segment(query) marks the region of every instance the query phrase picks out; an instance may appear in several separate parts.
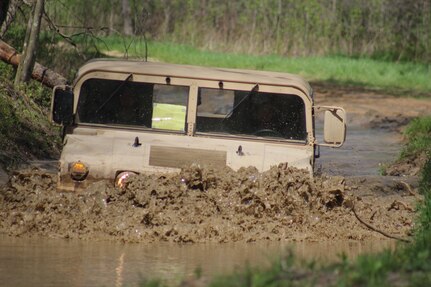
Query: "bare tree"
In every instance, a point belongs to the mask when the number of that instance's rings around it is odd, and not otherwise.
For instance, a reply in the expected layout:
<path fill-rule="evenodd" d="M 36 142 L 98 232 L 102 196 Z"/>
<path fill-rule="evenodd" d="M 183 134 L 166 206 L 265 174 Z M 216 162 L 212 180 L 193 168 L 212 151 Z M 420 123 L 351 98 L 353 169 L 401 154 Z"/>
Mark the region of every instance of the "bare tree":
<path fill-rule="evenodd" d="M 14 84 L 17 85 L 23 82 L 27 82 L 30 80 L 32 73 L 34 67 L 40 30 L 40 26 L 44 9 L 44 4 L 45 0 L 35 0 L 35 3 L 33 5 L 32 12 L 29 18 L 27 28 L 25 41 L 23 47 L 23 54 L 20 61 L 15 78 Z"/>
<path fill-rule="evenodd" d="M 130 36 L 133 35 L 133 29 L 131 15 L 131 10 L 129 0 L 122 0 L 122 5 L 123 25 L 123 31 L 126 36 Z"/>

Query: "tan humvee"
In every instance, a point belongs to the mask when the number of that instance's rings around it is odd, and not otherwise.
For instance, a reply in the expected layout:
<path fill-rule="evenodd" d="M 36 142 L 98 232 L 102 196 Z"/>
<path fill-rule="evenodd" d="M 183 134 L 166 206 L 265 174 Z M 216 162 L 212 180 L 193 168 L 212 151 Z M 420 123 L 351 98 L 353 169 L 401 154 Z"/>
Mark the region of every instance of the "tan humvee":
<path fill-rule="evenodd" d="M 313 93 L 309 84 L 298 76 L 283 73 L 203 67 L 123 60 L 95 60 L 84 65 L 79 71 L 73 87 L 55 87 L 52 104 L 52 118 L 54 122 L 64 125 L 64 145 L 60 161 L 58 190 L 81 191 L 94 181 L 108 178 L 121 187 L 128 175 L 149 172 L 168 172 L 177 171 L 183 166 L 193 164 L 217 166 L 228 166 L 234 169 L 251 166 L 263 171 L 281 163 L 308 170 L 312 173 L 319 145 L 337 147 L 344 143 L 346 130 L 344 109 L 336 107 L 313 107 Z M 314 120 L 315 112 L 325 110 L 324 143 L 318 144 L 315 139 Z"/>

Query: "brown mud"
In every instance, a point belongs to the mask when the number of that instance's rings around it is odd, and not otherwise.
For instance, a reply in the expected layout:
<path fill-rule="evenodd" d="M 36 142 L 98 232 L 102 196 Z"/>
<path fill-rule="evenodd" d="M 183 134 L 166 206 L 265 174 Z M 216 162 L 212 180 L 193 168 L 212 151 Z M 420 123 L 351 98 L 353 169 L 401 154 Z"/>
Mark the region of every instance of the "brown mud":
<path fill-rule="evenodd" d="M 427 157 L 426 153 L 422 153 L 416 156 L 410 156 L 396 161 L 389 165 L 385 171 L 385 174 L 391 176 L 407 176 L 405 175 L 414 176 L 418 176 L 425 165 L 428 157 Z"/>
<path fill-rule="evenodd" d="M 131 242 L 223 242 L 271 240 L 303 241 L 370 240 L 384 238 L 381 234 L 370 229 L 357 220 L 352 211 L 353 206 L 361 219 L 377 229 L 398 237 L 408 238 L 414 226 L 416 201 L 421 199 L 414 192 L 415 182 L 406 182 L 406 177 L 333 177 L 324 175 L 310 179 L 309 174 L 292 168 L 274 167 L 265 173 L 259 173 L 253 168 L 243 168 L 236 172 L 228 168 L 216 169 L 205 167 L 192 166 L 184 168 L 180 174 L 140 175 L 132 178 L 124 190 L 115 189 L 111 183 L 102 181 L 94 184 L 83 194 L 59 193 L 55 191 L 57 175 L 37 169 L 21 170 L 10 175 L 9 181 L 3 187 L 0 181 L 0 233 L 16 236 L 37 236 L 59 238 L 78 238 L 92 240 L 109 240 Z M 316 85 L 316 105 L 342 105 L 347 111 L 349 125 L 399 132 L 411 118 L 427 114 L 431 111 L 431 101 L 417 98 L 400 98 L 373 91 Z M 419 164 L 399 163 L 393 174 L 404 175 L 413 169 L 419 170 Z"/>
<path fill-rule="evenodd" d="M 61 238 L 76 238 L 96 240 L 120 240 L 126 242 L 157 242 L 161 241 L 185 243 L 210 242 L 225 242 L 271 240 L 304 241 L 361 240 L 377 239 L 384 237 L 360 223 L 352 212 L 352 206 L 363 220 L 387 233 L 404 238 L 408 237 L 414 225 L 414 210 L 416 197 L 409 194 L 403 186 L 392 186 L 375 182 L 369 182 L 365 179 L 347 184 L 345 178 L 323 176 L 310 179 L 309 173 L 293 168 L 274 167 L 262 174 L 253 168 L 243 168 L 236 172 L 229 168 L 217 169 L 192 166 L 182 169 L 181 174 L 138 175 L 130 179 L 123 190 L 115 188 L 106 182 L 99 182 L 90 186 L 85 194 L 59 193 L 55 192 L 56 176 L 36 169 L 14 173 L 7 185 L 0 190 L 0 232 L 15 236 L 37 236 Z"/>

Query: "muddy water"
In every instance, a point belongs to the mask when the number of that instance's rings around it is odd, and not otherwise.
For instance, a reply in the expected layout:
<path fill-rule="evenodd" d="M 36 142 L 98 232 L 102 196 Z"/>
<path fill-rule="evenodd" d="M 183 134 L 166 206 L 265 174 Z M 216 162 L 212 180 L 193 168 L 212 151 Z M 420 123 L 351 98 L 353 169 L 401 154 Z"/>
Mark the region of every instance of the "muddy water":
<path fill-rule="evenodd" d="M 360 126 L 349 126 L 347 131 L 346 142 L 341 148 L 320 148 L 321 157 L 316 160 L 316 167 L 323 173 L 334 175 L 351 176 L 370 176 L 379 175 L 379 167 L 392 161 L 398 156 L 401 146 L 401 137 L 397 134 L 386 130 L 365 128 Z"/>
<path fill-rule="evenodd" d="M 394 243 L 359 224 L 350 211 L 350 203 L 355 200 L 357 213 L 377 227 L 397 236 L 406 237 L 413 226 L 413 204 L 392 190 L 383 196 L 356 199 L 357 188 L 346 186 L 340 178 L 320 178 L 313 182 L 305 179 L 298 171 L 276 169 L 261 175 L 250 169 L 241 172 L 204 170 L 192 168 L 184 170 L 180 176 L 136 178 L 122 194 L 109 186 L 95 185 L 88 196 L 59 195 L 54 192 L 55 177 L 38 172 L 16 174 L 13 181 L 0 198 L 0 232 L 21 238 L 0 236 L 0 278 L 10 286 L 42 285 L 47 286 L 65 285 L 70 286 L 120 286 L 137 283 L 140 277 L 161 277 L 171 282 L 194 274 L 196 268 L 201 267 L 204 275 L 208 276 L 233 270 L 247 263 L 259 265 L 267 264 L 269 259 L 281 255 L 289 244 L 300 258 L 334 260 L 342 250 L 352 256 L 368 251 L 374 252 Z M 377 175 L 379 163 L 391 161 L 399 150 L 398 139 L 389 133 L 356 127 L 349 130 L 346 144 L 341 150 L 321 149 L 322 157 L 317 163 L 324 173 L 351 176 Z M 360 184 L 367 189 L 366 182 Z M 53 236 L 60 239 L 46 239 Z"/>
<path fill-rule="evenodd" d="M 0 236 L 0 286 L 135 286 L 144 278 L 163 278 L 166 283 L 177 283 L 182 278 L 193 277 L 200 268 L 203 277 L 210 277 L 218 274 L 240 270 L 244 265 L 257 266 L 267 266 L 274 258 L 274 254 L 280 256 L 287 255 L 290 248 L 300 259 L 322 259 L 326 262 L 336 260 L 343 251 L 351 258 L 363 252 L 375 252 L 387 247 L 394 246 L 392 241 L 365 242 L 305 243 L 290 244 L 275 242 L 266 242 L 243 244 L 234 243 L 222 244 L 210 244 L 182 245 L 162 243 L 152 245 L 138 244 L 121 244 L 109 242 L 99 242 L 95 243 L 75 240 L 29 239 L 13 238 Z M 333 251 L 328 254 L 328 249 Z"/>

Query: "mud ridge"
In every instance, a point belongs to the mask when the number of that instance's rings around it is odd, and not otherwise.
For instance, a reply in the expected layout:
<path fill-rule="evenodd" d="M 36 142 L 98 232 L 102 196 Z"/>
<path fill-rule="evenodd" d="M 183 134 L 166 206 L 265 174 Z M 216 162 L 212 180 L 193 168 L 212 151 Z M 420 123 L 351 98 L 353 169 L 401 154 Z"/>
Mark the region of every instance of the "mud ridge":
<path fill-rule="evenodd" d="M 356 220 L 351 210 L 354 201 L 357 213 L 376 227 L 398 236 L 407 236 L 413 226 L 414 211 L 412 199 L 395 194 L 369 198 L 356 196 L 343 177 L 322 176 L 311 179 L 308 172 L 292 168 L 274 167 L 263 174 L 250 167 L 234 171 L 229 168 L 216 169 L 207 167 L 191 166 L 182 169 L 179 174 L 138 175 L 129 179 L 124 189 L 114 188 L 111 183 L 104 181 L 93 183 L 84 194 L 62 193 L 55 192 L 57 176 L 37 169 L 14 172 L 6 186 L 0 189 L 0 232 L 15 236 L 35 236 L 100 240 L 117 240 L 127 242 L 155 242 L 162 241 L 186 243 L 273 240 L 304 241 L 347 240 L 361 240 L 383 237 L 371 231 Z M 395 201 L 402 203 L 393 205 Z"/>

